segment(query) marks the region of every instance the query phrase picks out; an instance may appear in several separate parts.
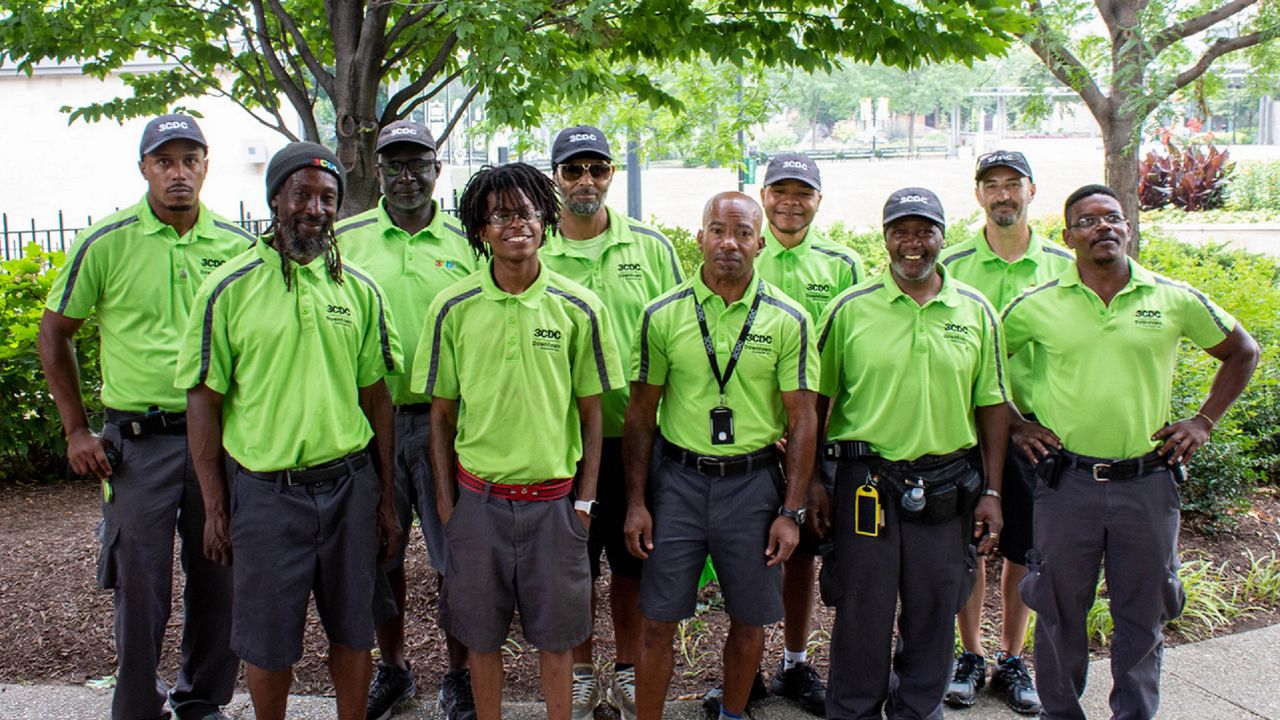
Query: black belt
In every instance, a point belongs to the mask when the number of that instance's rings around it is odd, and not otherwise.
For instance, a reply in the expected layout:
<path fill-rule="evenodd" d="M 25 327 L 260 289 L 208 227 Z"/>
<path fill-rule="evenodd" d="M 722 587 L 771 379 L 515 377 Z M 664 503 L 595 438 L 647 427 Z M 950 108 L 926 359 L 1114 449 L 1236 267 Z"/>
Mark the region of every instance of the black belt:
<path fill-rule="evenodd" d="M 106 420 L 118 426 L 122 439 L 129 439 L 154 434 L 182 435 L 186 433 L 186 416 L 184 412 L 177 413 L 165 412 L 154 409 L 143 414 L 106 408 L 105 413 Z"/>
<path fill-rule="evenodd" d="M 419 403 L 407 404 L 395 406 L 395 413 L 402 415 L 418 415 L 429 414 L 431 406 L 429 402 L 424 403 Z"/>
<path fill-rule="evenodd" d="M 903 472 L 931 470 L 944 466 L 966 457 L 972 450 L 962 449 L 943 455 L 925 455 L 913 460 L 890 461 L 882 458 L 872 450 L 870 444 L 863 441 L 849 440 L 827 442 L 823 447 L 823 457 L 830 460 L 877 460 L 880 465 Z"/>
<path fill-rule="evenodd" d="M 1101 458 L 1075 454 L 1063 448 L 1059 452 L 1066 462 L 1065 467 L 1091 471 L 1094 480 L 1101 482 L 1116 480 L 1127 480 L 1142 477 L 1170 467 L 1165 456 L 1154 450 L 1138 458 L 1120 459 Z"/>
<path fill-rule="evenodd" d="M 698 454 L 680 447 L 665 440 L 662 444 L 664 456 L 676 462 L 694 469 L 699 473 L 723 477 L 731 475 L 743 474 L 754 470 L 778 466 L 778 458 L 776 448 L 772 445 L 751 453 L 732 456 L 715 456 Z"/>
<path fill-rule="evenodd" d="M 370 459 L 367 451 L 361 450 L 337 459 L 303 469 L 291 469 L 268 472 L 257 472 L 241 467 L 241 472 L 251 477 L 265 481 L 290 485 L 312 485 L 333 480 L 348 474 L 353 474 L 362 469 L 369 463 Z"/>

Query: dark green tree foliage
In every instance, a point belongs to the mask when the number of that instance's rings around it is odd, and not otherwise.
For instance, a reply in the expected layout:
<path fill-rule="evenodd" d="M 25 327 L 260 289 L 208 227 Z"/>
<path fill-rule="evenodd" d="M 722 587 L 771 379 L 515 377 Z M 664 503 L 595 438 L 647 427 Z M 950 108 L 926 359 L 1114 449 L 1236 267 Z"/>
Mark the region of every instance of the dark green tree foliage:
<path fill-rule="evenodd" d="M 839 57 L 901 66 L 1002 54 L 1025 22 L 1011 7 L 1015 0 L 928 0 L 920 4 L 883 0 L 843 3 L 820 0 L 701 0 L 480 0 L 444 2 L 401 0 L 198 0 L 176 3 L 169 0 L 10 0 L 0 24 L 0 58 L 29 73 L 41 61 L 79 61 L 88 74 L 104 77 L 142 55 L 175 65 L 155 73 L 123 75 L 132 95 L 66 109 L 73 119 L 130 118 L 181 108 L 183 101 L 208 94 L 228 97 L 265 124 L 292 138 L 288 117 L 301 117 L 303 139 L 320 139 L 315 107 L 322 94 L 334 104 L 338 154 L 350 172 L 344 215 L 369 208 L 377 196 L 373 146 L 378 125 L 401 118 L 454 83 L 465 89 L 461 108 L 451 117 L 446 136 L 470 101 L 483 91 L 492 122 L 517 128 L 536 126 L 549 98 L 572 104 L 605 94 L 659 107 L 679 107 L 678 101 L 655 81 L 648 68 L 668 62 L 706 62 L 829 71 Z M 403 83 L 382 107 L 377 102 L 378 88 L 392 79 Z"/>

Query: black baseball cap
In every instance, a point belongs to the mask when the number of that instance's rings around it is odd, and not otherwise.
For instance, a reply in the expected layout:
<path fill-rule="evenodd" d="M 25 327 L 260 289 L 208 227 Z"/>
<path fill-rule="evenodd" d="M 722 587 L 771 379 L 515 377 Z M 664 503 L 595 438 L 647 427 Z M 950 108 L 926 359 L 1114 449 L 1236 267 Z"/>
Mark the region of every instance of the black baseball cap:
<path fill-rule="evenodd" d="M 765 174 L 763 185 L 768 186 L 783 180 L 792 179 L 802 181 L 821 193 L 821 179 L 819 170 L 815 162 L 807 156 L 801 153 L 781 153 L 771 158 Z"/>
<path fill-rule="evenodd" d="M 600 129 L 587 125 L 579 125 L 561 131 L 554 140 L 552 147 L 552 164 L 559 164 L 578 154 L 587 153 L 594 153 L 602 156 L 606 159 L 612 161 L 612 156 L 606 136 Z"/>
<path fill-rule="evenodd" d="M 381 129 L 378 135 L 375 151 L 380 153 L 389 145 L 397 143 L 408 143 L 418 145 L 428 150 L 435 151 L 437 147 L 436 141 L 429 129 L 423 125 L 409 120 L 400 120 L 388 124 Z"/>
<path fill-rule="evenodd" d="M 1015 151 L 997 150 L 978 157 L 975 175 L 975 181 L 980 181 L 985 172 L 994 167 L 1007 167 L 1014 170 L 1034 182 L 1033 175 L 1026 157 L 1021 152 Z"/>
<path fill-rule="evenodd" d="M 193 117 L 182 114 L 167 114 L 151 119 L 145 127 L 140 144 L 140 158 L 155 151 L 164 144 L 174 140 L 184 139 L 196 142 L 207 150 L 208 145 L 201 130 Z"/>
<path fill-rule="evenodd" d="M 918 187 L 908 187 L 893 192 L 884 205 L 882 225 L 886 226 L 893 221 L 904 217 L 915 216 L 929 220 L 945 230 L 945 214 L 939 198 L 930 190 Z"/>

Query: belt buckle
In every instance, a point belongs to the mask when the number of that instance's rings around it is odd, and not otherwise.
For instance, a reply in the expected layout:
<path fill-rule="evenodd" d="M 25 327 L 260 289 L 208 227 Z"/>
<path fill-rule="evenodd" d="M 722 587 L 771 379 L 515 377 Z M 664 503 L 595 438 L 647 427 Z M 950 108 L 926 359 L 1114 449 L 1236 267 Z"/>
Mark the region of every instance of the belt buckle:
<path fill-rule="evenodd" d="M 701 474 L 724 476 L 724 464 L 707 456 L 698 456 L 695 465 L 695 469 Z M 716 472 L 709 471 L 708 469 L 704 469 L 704 462 L 707 466 L 716 468 Z"/>
<path fill-rule="evenodd" d="M 1092 475 L 1094 480 L 1098 482 L 1109 482 L 1111 478 L 1109 477 L 1103 477 L 1099 475 L 1100 471 L 1109 471 L 1111 467 L 1111 463 L 1096 463 L 1092 465 Z"/>

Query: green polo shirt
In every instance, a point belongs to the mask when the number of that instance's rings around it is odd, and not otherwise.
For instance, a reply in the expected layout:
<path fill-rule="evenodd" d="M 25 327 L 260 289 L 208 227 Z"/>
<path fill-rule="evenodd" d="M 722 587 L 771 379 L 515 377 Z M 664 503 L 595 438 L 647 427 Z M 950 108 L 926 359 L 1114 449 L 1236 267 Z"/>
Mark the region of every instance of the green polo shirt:
<path fill-rule="evenodd" d="M 975 238 L 944 249 L 939 260 L 955 278 L 978 289 L 998 309 L 1003 308 L 1022 292 L 1055 278 L 1064 270 L 1075 263 L 1075 257 L 1069 250 L 1047 241 L 1032 229 L 1026 253 L 1017 261 L 1009 262 L 995 253 L 981 231 Z M 1026 347 L 1015 356 L 1008 358 L 1006 373 L 1015 403 L 1022 412 L 1033 412 L 1033 382 L 1034 348 Z"/>
<path fill-rule="evenodd" d="M 645 309 L 632 357 L 632 380 L 663 387 L 661 433 L 672 443 L 699 454 L 725 456 L 754 452 L 773 443 L 784 435 L 787 418 L 780 393 L 801 390 L 817 390 L 819 368 L 811 319 L 799 304 L 755 274 L 742 298 L 728 305 L 703 282 L 701 265 L 688 280 L 651 302 Z M 725 404 L 733 411 L 734 443 L 711 444 L 710 411 L 721 404 L 720 392 L 704 346 L 694 304 L 702 304 L 721 373 L 725 370 L 757 293 L 762 294 L 757 313 L 725 391 Z"/>
<path fill-rule="evenodd" d="M 416 350 L 428 307 L 439 291 L 474 272 L 480 264 L 459 222 L 445 212 L 433 200 L 433 221 L 413 236 L 396 226 L 386 211 L 384 198 L 376 207 L 339 223 L 335 231 L 339 241 L 342 258 L 367 272 L 383 290 L 394 320 L 405 358 L 412 359 Z M 409 375 L 405 374 L 386 377 L 394 405 L 426 403 L 427 397 L 413 390 Z"/>
<path fill-rule="evenodd" d="M 593 396 L 618 387 L 624 382 L 607 310 L 595 293 L 545 267 L 530 287 L 516 296 L 501 290 L 494 281 L 490 264 L 442 291 L 430 306 L 422 333 L 423 341 L 413 363 L 413 386 L 429 396 L 458 400 L 467 420 L 460 425 L 454 445 L 460 465 L 470 472 L 491 481 L 515 484 L 531 484 L 574 475 L 583 450 L 577 398 Z"/>
<path fill-rule="evenodd" d="M 609 208 L 609 226 L 606 232 L 585 243 L 603 242 L 595 257 L 582 242 L 564 239 L 559 233 L 552 233 L 539 255 L 549 268 L 595 292 L 608 309 L 623 368 L 631 367 L 629 353 L 646 304 L 665 291 L 679 284 L 683 280 L 674 246 L 661 232 L 649 225 L 632 220 Z M 604 437 L 620 437 L 630 388 L 624 382 L 620 387 L 603 395 Z"/>
<path fill-rule="evenodd" d="M 179 354 L 176 387 L 187 389 L 202 383 L 223 395 L 223 444 L 228 454 L 248 470 L 263 472 L 317 465 L 364 448 L 374 435 L 359 405 L 358 389 L 371 385 L 402 366 L 399 341 L 380 287 L 364 272 L 344 262 L 342 284 L 330 278 L 322 256 L 303 266 L 290 263 L 292 289 L 286 290 L 279 256 L 266 237 L 249 251 L 228 262 L 202 285 Z"/>
<path fill-rule="evenodd" d="M 203 279 L 226 261 L 247 250 L 255 241 L 252 235 L 201 204 L 196 224 L 183 238 L 154 215 L 145 195 L 137 204 L 110 215 L 79 233 L 57 274 L 46 302 L 46 309 L 71 318 L 84 319 L 96 311 L 100 337 L 100 360 L 103 383 L 101 398 L 105 406 L 123 411 L 142 412 L 153 406 L 176 413 L 186 409 L 186 394 L 173 386 L 173 372 L 177 362 L 179 345 L 197 292 Z"/>
<path fill-rule="evenodd" d="M 789 297 L 801 304 L 812 318 L 819 318 L 831 300 L 842 292 L 866 279 L 866 272 L 861 258 L 854 250 L 829 240 L 811 224 L 803 241 L 794 248 L 787 249 L 776 239 L 771 226 L 765 223 L 764 233 L 765 247 L 755 261 L 755 267 L 765 281 L 780 289 Z"/>
<path fill-rule="evenodd" d="M 1105 306 L 1095 292 L 1083 284 L 1074 264 L 1054 280 L 1020 295 L 1003 312 L 1011 353 L 1032 345 L 1041 359 L 1036 365 L 1036 410 L 1039 421 L 1057 434 L 1067 449 L 1079 454 L 1108 458 L 1128 458 L 1142 456 L 1157 446 L 1150 436 L 1171 420 L 1171 386 L 1180 338 L 1186 337 L 1203 349 L 1224 341 L 1237 322 L 1195 288 L 1156 274 L 1129 259 L 1130 282 Z"/>
<path fill-rule="evenodd" d="M 922 306 L 901 291 L 888 269 L 878 278 L 848 290 L 832 302 L 820 325 L 819 347 L 822 361 L 822 394 L 833 399 L 827 437 L 831 440 L 859 440 L 868 442 L 879 455 L 890 460 L 913 460 L 925 455 L 942 455 L 977 444 L 975 408 L 1001 404 L 1007 400 L 1004 372 L 1004 340 L 995 309 L 979 291 L 956 280 L 939 265 L 943 281 L 940 293 Z"/>

